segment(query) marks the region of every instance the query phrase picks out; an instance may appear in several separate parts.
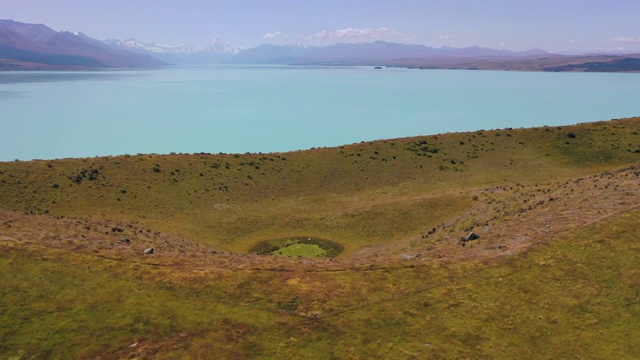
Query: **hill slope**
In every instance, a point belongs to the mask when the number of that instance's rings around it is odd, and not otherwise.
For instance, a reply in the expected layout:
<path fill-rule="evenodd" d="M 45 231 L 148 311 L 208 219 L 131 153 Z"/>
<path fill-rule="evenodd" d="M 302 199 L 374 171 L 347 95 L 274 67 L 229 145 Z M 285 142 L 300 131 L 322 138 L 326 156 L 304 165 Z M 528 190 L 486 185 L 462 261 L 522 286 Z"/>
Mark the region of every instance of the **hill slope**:
<path fill-rule="evenodd" d="M 283 154 L 147 155 L 0 163 L 0 279 L 4 285 L 0 332 L 0 353 L 10 356 L 163 357 L 216 355 L 228 358 L 477 357 L 556 357 L 583 356 L 633 358 L 640 354 L 640 329 L 633 320 L 640 315 L 637 244 L 640 196 L 640 117 L 571 126 L 493 130 L 386 140 Z M 345 248 L 334 260 L 249 254 L 256 244 L 297 237 L 332 240 Z M 481 238 L 460 242 L 471 230 Z M 154 255 L 144 255 L 142 250 L 153 247 Z"/>
<path fill-rule="evenodd" d="M 443 219 L 466 209 L 475 190 L 492 186 L 513 186 L 566 181 L 574 177 L 636 163 L 640 157 L 639 119 L 631 119 L 558 128 L 512 129 L 420 137 L 372 142 L 283 154 L 206 155 L 145 155 L 25 162 L 0 163 L 0 208 L 21 212 L 141 222 L 164 232 L 172 232 L 227 251 L 246 252 L 258 241 L 296 235 L 315 236 L 341 242 L 347 239 L 346 252 L 402 238 L 440 224 Z"/>

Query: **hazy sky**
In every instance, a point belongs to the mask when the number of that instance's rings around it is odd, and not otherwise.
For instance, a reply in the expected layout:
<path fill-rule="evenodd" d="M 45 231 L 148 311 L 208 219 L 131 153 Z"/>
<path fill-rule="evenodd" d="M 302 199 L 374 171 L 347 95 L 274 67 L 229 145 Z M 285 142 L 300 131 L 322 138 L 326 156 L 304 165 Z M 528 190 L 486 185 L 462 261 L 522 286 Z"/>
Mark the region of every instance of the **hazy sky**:
<path fill-rule="evenodd" d="M 79 31 L 98 39 L 128 39 L 161 44 L 181 44 L 204 45 L 216 37 L 246 47 L 256 46 L 262 43 L 283 44 L 297 43 L 319 45 L 332 44 L 336 42 L 367 42 L 377 40 L 412 43 L 438 47 L 443 46 L 461 47 L 474 45 L 515 50 L 540 48 L 551 51 L 584 50 L 640 49 L 640 0 L 483 0 L 473 1 L 451 0 L 271 0 L 235 0 L 231 1 L 177 0 L 0 0 L 0 18 L 32 23 L 42 23 L 56 30 Z"/>

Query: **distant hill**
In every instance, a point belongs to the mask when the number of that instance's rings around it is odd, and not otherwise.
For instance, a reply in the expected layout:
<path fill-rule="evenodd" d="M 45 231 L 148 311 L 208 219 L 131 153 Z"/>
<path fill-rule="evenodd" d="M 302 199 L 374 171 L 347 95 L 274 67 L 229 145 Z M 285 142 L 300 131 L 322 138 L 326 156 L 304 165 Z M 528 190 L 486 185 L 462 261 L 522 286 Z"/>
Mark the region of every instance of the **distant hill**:
<path fill-rule="evenodd" d="M 544 71 L 573 71 L 596 72 L 615 72 L 640 71 L 640 54 L 636 54 L 629 56 L 605 56 L 604 60 L 596 61 L 599 59 L 588 59 L 594 61 L 586 61 L 582 63 L 558 65 L 556 66 L 547 67 Z"/>
<path fill-rule="evenodd" d="M 640 54 L 601 55 L 603 54 L 571 55 L 548 54 L 543 56 L 510 57 L 506 56 L 480 57 L 462 57 L 407 59 L 399 59 L 383 63 L 381 65 L 425 69 L 452 69 L 485 70 L 534 71 L 565 72 L 640 72 Z"/>
<path fill-rule="evenodd" d="M 65 31 L 57 32 L 42 24 L 29 24 L 8 20 L 0 20 L 0 69 L 7 70 L 83 69 L 100 68 L 144 68 L 164 65 L 163 62 L 146 54 L 140 54 L 127 50 L 115 48 L 101 41 L 89 37 L 81 33 L 73 33 Z"/>

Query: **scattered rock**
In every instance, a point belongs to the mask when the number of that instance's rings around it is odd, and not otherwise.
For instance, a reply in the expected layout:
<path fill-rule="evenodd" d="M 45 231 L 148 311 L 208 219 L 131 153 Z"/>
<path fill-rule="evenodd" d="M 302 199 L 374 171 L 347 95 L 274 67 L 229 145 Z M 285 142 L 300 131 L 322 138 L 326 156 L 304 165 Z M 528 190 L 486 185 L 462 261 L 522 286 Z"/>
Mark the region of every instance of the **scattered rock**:
<path fill-rule="evenodd" d="M 470 232 L 468 235 L 461 238 L 461 242 L 466 242 L 479 239 L 480 237 L 474 232 Z"/>
<path fill-rule="evenodd" d="M 413 254 L 413 255 L 404 253 L 406 254 L 404 254 L 401 255 L 402 259 L 407 260 L 418 258 L 422 256 L 420 253 Z"/>
<path fill-rule="evenodd" d="M 128 238 L 123 238 L 119 241 L 122 243 L 130 244 L 128 243 L 130 243 L 130 239 Z"/>
<path fill-rule="evenodd" d="M 154 254 L 154 248 L 149 248 L 145 250 L 144 249 L 144 254 Z"/>

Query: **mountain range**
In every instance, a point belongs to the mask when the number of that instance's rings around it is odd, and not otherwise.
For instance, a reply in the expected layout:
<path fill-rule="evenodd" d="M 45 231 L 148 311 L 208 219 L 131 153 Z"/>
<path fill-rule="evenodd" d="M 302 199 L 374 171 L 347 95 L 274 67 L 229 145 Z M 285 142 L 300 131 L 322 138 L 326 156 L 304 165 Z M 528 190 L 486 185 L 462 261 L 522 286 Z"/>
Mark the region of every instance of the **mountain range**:
<path fill-rule="evenodd" d="M 546 54 L 545 51 L 536 49 L 524 52 L 517 52 L 479 47 L 456 48 L 446 47 L 437 48 L 420 45 L 392 43 L 380 41 L 369 43 L 339 43 L 333 46 L 323 47 L 304 48 L 297 59 L 291 59 L 297 62 L 335 62 L 347 65 L 361 63 L 387 63 L 403 59 L 446 58 L 505 56 L 517 57 L 535 55 Z M 260 54 L 270 45 L 264 45 L 254 49 L 253 58 L 259 57 L 254 53 Z"/>
<path fill-rule="evenodd" d="M 167 62 L 180 64 L 195 63 L 216 63 L 225 62 L 247 64 L 281 64 L 304 63 L 337 63 L 341 64 L 366 63 L 376 63 L 404 59 L 464 57 L 489 57 L 493 56 L 510 57 L 518 57 L 542 55 L 548 54 L 544 50 L 536 49 L 520 52 L 479 47 L 457 48 L 444 47 L 440 48 L 429 47 L 422 45 L 405 44 L 380 41 L 365 43 L 338 43 L 334 45 L 322 47 L 297 44 L 287 45 L 281 45 L 263 44 L 253 48 L 242 48 L 221 40 L 216 39 L 205 47 L 195 47 L 182 45 L 176 46 L 171 46 L 140 43 L 131 39 L 126 41 L 112 40 L 107 40 L 108 44 L 118 48 L 148 54 Z"/>
<path fill-rule="evenodd" d="M 80 32 L 56 31 L 42 24 L 28 24 L 10 20 L 0 20 L 0 70 L 72 70 L 106 68 L 150 68 L 173 64 L 214 64 L 218 63 L 249 64 L 341 65 L 400 66 L 406 67 L 440 69 L 472 69 L 550 71 L 640 71 L 640 54 L 630 55 L 621 54 L 565 55 L 552 54 L 540 49 L 521 51 L 501 50 L 474 46 L 464 48 L 442 47 L 438 48 L 421 45 L 395 43 L 380 41 L 365 43 L 339 43 L 330 46 L 280 45 L 263 44 L 253 48 L 244 48 L 217 38 L 204 47 L 186 45 L 161 45 L 139 42 L 133 39 L 123 40 L 110 39 L 105 41 L 94 39 Z"/>

